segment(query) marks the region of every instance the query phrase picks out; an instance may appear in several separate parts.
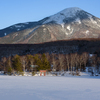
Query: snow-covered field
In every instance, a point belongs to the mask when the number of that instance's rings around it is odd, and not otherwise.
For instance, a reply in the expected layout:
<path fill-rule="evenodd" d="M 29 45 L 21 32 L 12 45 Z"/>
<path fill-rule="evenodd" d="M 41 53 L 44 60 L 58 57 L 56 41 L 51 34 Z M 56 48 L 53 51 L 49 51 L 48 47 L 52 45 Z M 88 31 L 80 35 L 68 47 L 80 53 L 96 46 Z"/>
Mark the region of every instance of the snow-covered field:
<path fill-rule="evenodd" d="M 63 76 L 50 76 L 42 77 L 22 76 L 0 76 L 0 100 L 100 100 L 100 77 L 98 76 L 99 77 L 90 76 L 86 77 L 76 76 L 67 77 Z"/>

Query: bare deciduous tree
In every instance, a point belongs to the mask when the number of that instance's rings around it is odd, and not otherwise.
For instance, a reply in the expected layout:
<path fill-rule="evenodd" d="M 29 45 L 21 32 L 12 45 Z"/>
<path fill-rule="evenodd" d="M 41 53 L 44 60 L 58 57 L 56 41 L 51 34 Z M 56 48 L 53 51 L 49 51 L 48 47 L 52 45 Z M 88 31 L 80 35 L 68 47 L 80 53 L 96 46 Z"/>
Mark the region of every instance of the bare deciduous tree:
<path fill-rule="evenodd" d="M 53 66 L 53 70 L 56 71 L 57 69 L 57 62 L 55 56 L 55 54 L 53 54 L 51 55 L 52 61 L 51 61 Z"/>
<path fill-rule="evenodd" d="M 97 56 L 98 55 L 94 54 L 90 57 L 91 65 L 92 66 L 94 67 L 94 75 L 96 75 L 96 71 L 97 61 Z"/>
<path fill-rule="evenodd" d="M 26 67 L 28 63 L 27 61 L 27 57 L 26 56 L 22 56 L 20 57 L 23 68 L 24 73 L 26 68 Z"/>
<path fill-rule="evenodd" d="M 85 68 L 88 61 L 89 57 L 89 54 L 86 52 L 85 51 L 82 55 L 83 59 L 84 66 Z"/>
<path fill-rule="evenodd" d="M 67 54 L 65 56 L 67 64 L 68 71 L 69 71 L 70 65 L 70 56 L 71 55 Z"/>
<path fill-rule="evenodd" d="M 59 63 L 60 65 L 60 69 L 61 71 L 64 70 L 64 55 L 62 54 L 58 54 Z"/>
<path fill-rule="evenodd" d="M 73 67 L 75 67 L 75 58 L 74 54 L 70 54 L 71 59 L 70 63 L 71 67 L 71 74 L 73 74 Z"/>
<path fill-rule="evenodd" d="M 4 70 L 5 72 L 5 64 L 7 60 L 7 59 L 8 58 L 4 57 L 0 60 L 2 60 L 4 67 L 3 71 Z"/>

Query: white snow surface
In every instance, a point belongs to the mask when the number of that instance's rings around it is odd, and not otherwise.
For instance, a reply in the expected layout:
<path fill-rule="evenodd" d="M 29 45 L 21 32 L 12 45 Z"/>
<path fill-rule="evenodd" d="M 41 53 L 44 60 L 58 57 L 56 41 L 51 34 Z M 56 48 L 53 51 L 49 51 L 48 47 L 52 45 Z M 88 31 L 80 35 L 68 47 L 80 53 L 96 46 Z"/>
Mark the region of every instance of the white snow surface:
<path fill-rule="evenodd" d="M 59 24 L 62 24 L 64 19 L 66 18 L 73 17 L 76 15 L 77 11 L 81 11 L 81 9 L 76 7 L 73 7 L 65 9 L 64 10 L 54 15 L 50 16 L 51 17 L 42 24 L 44 24 L 49 22 L 54 21 Z"/>
<path fill-rule="evenodd" d="M 5 37 L 7 34 L 8 33 L 4 33 Z"/>
<path fill-rule="evenodd" d="M 78 76 L 67 77 L 63 76 L 52 76 L 40 77 L 18 76 L 0 76 L 0 100 L 100 100 L 100 77 L 94 77 L 90 76 L 86 77 Z"/>

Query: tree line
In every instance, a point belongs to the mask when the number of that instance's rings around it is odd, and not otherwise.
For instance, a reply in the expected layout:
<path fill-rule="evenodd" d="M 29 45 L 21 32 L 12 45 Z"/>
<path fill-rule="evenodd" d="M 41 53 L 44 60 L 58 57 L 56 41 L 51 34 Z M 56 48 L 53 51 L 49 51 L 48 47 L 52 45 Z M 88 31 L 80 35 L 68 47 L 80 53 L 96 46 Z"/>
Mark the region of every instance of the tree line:
<path fill-rule="evenodd" d="M 31 54 L 21 56 L 17 55 L 10 57 L 12 56 L 6 57 L 2 57 L 1 61 L 0 62 L 0 70 L 8 73 L 12 73 L 14 71 L 18 72 L 29 71 L 27 72 L 36 71 L 43 70 L 52 71 L 50 70 L 57 71 L 70 71 L 72 75 L 74 71 L 77 73 L 81 71 L 85 71 L 87 65 L 88 66 L 92 66 L 98 69 L 99 69 L 100 61 L 100 57 L 99 57 L 95 54 L 90 55 L 89 53 L 85 52 L 81 54 L 76 53 L 66 54 L 53 54 L 55 53 L 49 54 L 50 53 L 41 54 L 29 55 Z"/>

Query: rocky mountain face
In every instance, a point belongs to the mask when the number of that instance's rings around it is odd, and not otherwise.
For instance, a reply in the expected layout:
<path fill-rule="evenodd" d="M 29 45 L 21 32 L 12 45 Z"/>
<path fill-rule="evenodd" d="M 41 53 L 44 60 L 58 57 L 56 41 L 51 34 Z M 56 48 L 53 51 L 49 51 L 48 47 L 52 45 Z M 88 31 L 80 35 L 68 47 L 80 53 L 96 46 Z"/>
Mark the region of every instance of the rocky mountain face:
<path fill-rule="evenodd" d="M 35 44 L 40 43 L 53 41 L 64 40 L 84 38 L 100 38 L 100 19 L 94 16 L 79 8 L 75 7 L 71 8 L 68 8 L 62 11 L 57 13 L 57 14 L 47 17 L 37 22 L 31 22 L 15 24 L 15 25 L 8 27 L 4 29 L 0 30 L 0 44 Z"/>

